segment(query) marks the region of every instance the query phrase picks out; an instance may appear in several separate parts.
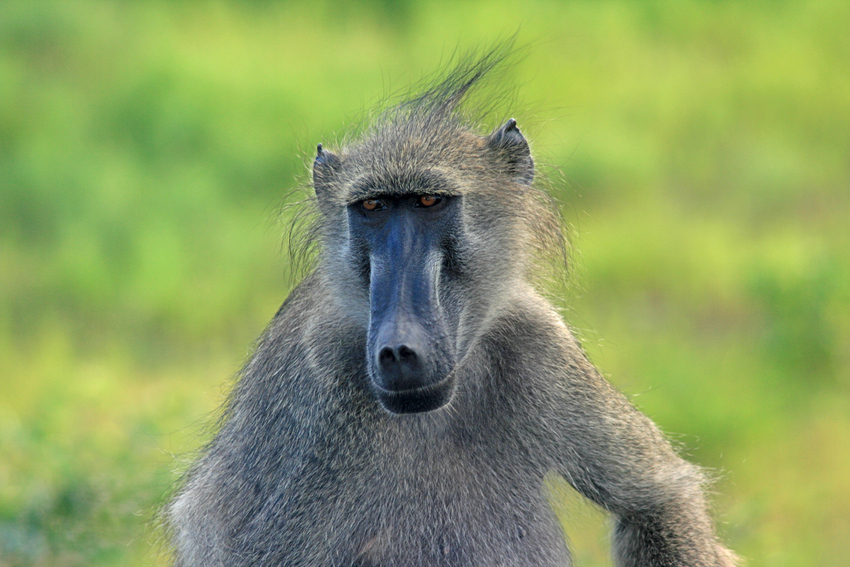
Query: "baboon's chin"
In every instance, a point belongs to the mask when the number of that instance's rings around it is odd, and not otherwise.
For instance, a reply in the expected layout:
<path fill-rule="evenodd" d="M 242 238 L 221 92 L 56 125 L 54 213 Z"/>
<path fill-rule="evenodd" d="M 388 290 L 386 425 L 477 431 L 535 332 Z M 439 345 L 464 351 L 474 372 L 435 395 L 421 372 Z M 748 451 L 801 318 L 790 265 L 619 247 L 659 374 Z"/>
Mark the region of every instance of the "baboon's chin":
<path fill-rule="evenodd" d="M 454 381 L 450 375 L 440 382 L 419 388 L 397 391 L 384 389 L 373 383 L 374 389 L 379 400 L 385 409 L 394 414 L 422 413 L 436 410 L 446 405 L 451 399 L 454 393 Z"/>

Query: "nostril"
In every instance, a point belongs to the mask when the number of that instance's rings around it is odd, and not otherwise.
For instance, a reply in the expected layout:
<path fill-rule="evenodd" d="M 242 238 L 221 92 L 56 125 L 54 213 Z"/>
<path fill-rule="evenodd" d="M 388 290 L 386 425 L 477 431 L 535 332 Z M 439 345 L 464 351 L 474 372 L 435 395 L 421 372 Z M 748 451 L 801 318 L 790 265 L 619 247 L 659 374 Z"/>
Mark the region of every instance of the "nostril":
<path fill-rule="evenodd" d="M 416 354 L 414 350 L 405 345 L 401 345 L 397 350 L 398 354 L 398 358 L 400 362 L 413 362 L 416 358 Z"/>
<path fill-rule="evenodd" d="M 384 347 L 379 353 L 379 364 L 384 365 L 391 364 L 397 361 L 395 354 L 390 347 Z"/>

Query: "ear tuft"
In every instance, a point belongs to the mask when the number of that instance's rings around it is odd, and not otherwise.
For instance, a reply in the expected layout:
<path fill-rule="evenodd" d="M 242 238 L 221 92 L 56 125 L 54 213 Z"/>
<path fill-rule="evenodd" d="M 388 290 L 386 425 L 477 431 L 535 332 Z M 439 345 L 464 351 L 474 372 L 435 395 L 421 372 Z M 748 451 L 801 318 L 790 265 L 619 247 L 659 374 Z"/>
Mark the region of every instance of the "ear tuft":
<path fill-rule="evenodd" d="M 317 147 L 317 154 L 313 163 L 313 185 L 316 192 L 317 198 L 322 199 L 326 197 L 328 187 L 333 181 L 341 166 L 341 160 L 337 155 L 324 149 L 321 143 Z"/>
<path fill-rule="evenodd" d="M 515 119 L 511 118 L 489 136 L 486 141 L 489 149 L 495 153 L 496 157 L 502 164 L 507 172 L 517 181 L 528 185 L 532 183 L 534 175 L 534 165 L 528 144 L 518 127 Z"/>

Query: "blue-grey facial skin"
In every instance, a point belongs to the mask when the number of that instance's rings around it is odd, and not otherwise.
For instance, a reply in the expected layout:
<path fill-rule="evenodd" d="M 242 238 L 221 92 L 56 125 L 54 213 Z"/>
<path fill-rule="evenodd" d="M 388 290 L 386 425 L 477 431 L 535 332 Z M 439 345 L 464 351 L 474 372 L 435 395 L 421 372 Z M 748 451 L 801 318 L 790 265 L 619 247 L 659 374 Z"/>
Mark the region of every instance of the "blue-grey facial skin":
<path fill-rule="evenodd" d="M 364 277 L 368 278 L 370 305 L 370 319 L 367 342 L 367 361 L 373 388 L 382 405 L 391 412 L 401 414 L 435 410 L 449 402 L 454 391 L 453 369 L 457 360 L 455 342 L 457 318 L 441 304 L 440 289 L 444 281 L 453 277 L 449 268 L 450 235 L 455 234 L 460 216 L 461 198 L 445 196 L 421 195 L 379 196 L 349 206 L 350 243 L 361 257 Z"/>

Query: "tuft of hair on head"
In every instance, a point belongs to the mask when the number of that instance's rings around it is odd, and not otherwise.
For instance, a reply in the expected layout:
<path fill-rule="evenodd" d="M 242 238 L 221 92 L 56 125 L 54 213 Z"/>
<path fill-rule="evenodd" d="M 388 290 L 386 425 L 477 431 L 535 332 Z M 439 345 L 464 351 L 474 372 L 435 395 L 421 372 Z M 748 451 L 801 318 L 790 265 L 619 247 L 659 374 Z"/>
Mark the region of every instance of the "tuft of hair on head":
<path fill-rule="evenodd" d="M 408 95 L 385 112 L 385 117 L 397 120 L 402 117 L 453 121 L 463 117 L 465 123 L 474 123 L 490 113 L 495 105 L 493 102 L 476 105 L 476 109 L 473 113 L 465 103 L 472 92 L 480 88 L 484 83 L 498 79 L 508 68 L 508 59 L 516 57 L 517 51 L 514 46 L 515 36 L 494 45 L 485 51 L 474 49 L 463 52 L 456 50 L 450 55 L 447 61 L 434 76 L 428 77 L 408 91 Z M 490 97 L 490 101 L 502 101 L 509 92 L 501 92 L 499 97 Z"/>

